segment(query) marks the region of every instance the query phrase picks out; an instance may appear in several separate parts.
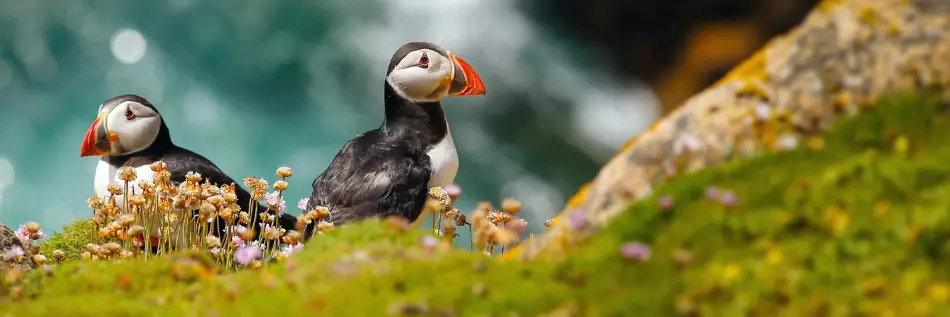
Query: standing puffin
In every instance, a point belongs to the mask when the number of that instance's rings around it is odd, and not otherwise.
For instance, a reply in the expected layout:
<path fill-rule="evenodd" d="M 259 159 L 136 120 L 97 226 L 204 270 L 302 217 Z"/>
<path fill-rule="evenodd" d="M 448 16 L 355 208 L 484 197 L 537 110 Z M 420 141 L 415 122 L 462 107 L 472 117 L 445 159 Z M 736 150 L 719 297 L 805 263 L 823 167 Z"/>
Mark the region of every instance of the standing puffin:
<path fill-rule="evenodd" d="M 216 185 L 223 185 L 235 183 L 233 179 L 227 175 L 208 159 L 187 149 L 177 146 L 172 142 L 169 131 L 163 119 L 156 108 L 146 99 L 136 95 L 128 94 L 115 97 L 105 101 L 99 108 L 98 116 L 86 133 L 81 149 L 81 157 L 96 156 L 102 157 L 97 166 L 94 182 L 94 192 L 97 197 L 103 198 L 109 193 L 107 188 L 110 183 L 122 184 L 117 173 L 121 167 L 129 166 L 135 169 L 137 177 L 134 183 L 143 180 L 152 183 L 154 173 L 151 169 L 151 164 L 157 161 L 163 161 L 171 175 L 170 179 L 175 186 L 184 181 L 188 172 L 200 173 L 203 178 Z M 239 186 L 234 186 L 239 205 L 246 212 L 251 194 Z M 288 230 L 293 229 L 297 218 L 285 213 L 280 218 L 280 226 Z M 152 244 L 157 244 L 158 227 L 148 228 L 152 235 Z M 116 203 L 124 209 L 123 197 L 118 195 Z M 216 230 L 218 235 L 223 229 L 223 221 L 219 221 Z M 266 206 L 259 204 L 259 211 L 267 210 Z M 161 222 L 152 220 L 153 225 Z M 255 229 L 259 229 L 259 225 L 255 225 Z"/>
<path fill-rule="evenodd" d="M 413 223 L 421 218 L 429 187 L 452 185 L 458 169 L 458 157 L 440 101 L 443 97 L 482 95 L 486 93 L 483 83 L 471 66 L 452 52 L 431 43 L 410 41 L 399 48 L 392 57 L 385 77 L 384 94 L 385 117 L 379 128 L 367 131 L 348 141 L 333 159 L 328 168 L 315 179 L 308 207 L 308 211 L 322 205 L 330 210 L 330 222 L 336 225 L 369 217 L 400 216 Z M 310 224 L 306 232 L 314 230 Z"/>

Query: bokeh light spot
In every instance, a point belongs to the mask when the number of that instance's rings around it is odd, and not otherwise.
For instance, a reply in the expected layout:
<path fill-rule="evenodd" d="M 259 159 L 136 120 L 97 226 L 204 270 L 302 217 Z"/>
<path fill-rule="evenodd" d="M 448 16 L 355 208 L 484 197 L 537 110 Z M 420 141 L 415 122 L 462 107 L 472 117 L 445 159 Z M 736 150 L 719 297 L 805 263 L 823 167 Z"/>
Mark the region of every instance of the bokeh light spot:
<path fill-rule="evenodd" d="M 135 30 L 131 29 L 119 29 L 112 37 L 110 41 L 110 45 L 113 56 L 119 61 L 126 64 L 134 64 L 143 58 L 147 50 L 147 43 L 142 34 Z"/>

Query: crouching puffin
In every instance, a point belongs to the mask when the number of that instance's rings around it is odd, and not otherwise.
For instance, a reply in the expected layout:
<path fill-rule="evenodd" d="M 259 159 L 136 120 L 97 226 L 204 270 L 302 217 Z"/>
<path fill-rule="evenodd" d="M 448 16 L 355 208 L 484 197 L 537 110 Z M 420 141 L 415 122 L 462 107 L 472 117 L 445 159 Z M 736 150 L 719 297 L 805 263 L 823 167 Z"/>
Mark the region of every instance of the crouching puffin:
<path fill-rule="evenodd" d="M 94 190 L 96 197 L 103 198 L 108 194 L 108 186 L 112 183 L 122 184 L 117 171 L 122 167 L 129 166 L 136 170 L 137 179 L 129 183 L 136 184 L 142 179 L 152 184 L 154 172 L 150 169 L 153 162 L 163 161 L 171 175 L 170 180 L 176 186 L 184 181 L 188 172 L 200 173 L 203 178 L 216 185 L 225 185 L 235 183 L 233 179 L 227 175 L 208 159 L 194 152 L 176 145 L 172 142 L 168 128 L 158 110 L 147 100 L 140 96 L 128 94 L 115 97 L 105 101 L 99 108 L 98 116 L 86 133 L 81 149 L 81 157 L 102 156 L 95 171 Z M 247 211 L 251 197 L 250 193 L 239 186 L 234 186 L 237 200 L 243 211 Z M 282 214 L 279 220 L 280 226 L 287 230 L 292 230 L 296 223 L 296 218 L 288 214 Z M 153 245 L 157 246 L 160 218 L 156 218 L 149 225 Z M 116 196 L 117 202 L 121 209 L 125 207 L 124 197 Z M 219 225 L 215 233 L 219 235 L 224 228 L 223 221 L 217 221 Z M 259 211 L 267 210 L 266 206 L 259 204 Z M 254 224 L 258 233 L 261 225 Z M 186 239 L 173 239 L 179 241 L 186 241 Z"/>
<path fill-rule="evenodd" d="M 336 225 L 369 217 L 401 216 L 412 223 L 424 218 L 423 211 L 429 187 L 452 185 L 457 172 L 459 160 L 440 101 L 443 97 L 484 95 L 486 91 L 480 78 L 470 65 L 453 53 L 431 43 L 410 41 L 399 48 L 392 57 L 385 77 L 384 94 L 385 117 L 380 127 L 363 133 L 347 142 L 333 159 L 327 169 L 314 180 L 308 211 L 322 205 L 330 210 L 330 222 Z M 312 223 L 307 229 L 308 234 L 314 228 Z"/>

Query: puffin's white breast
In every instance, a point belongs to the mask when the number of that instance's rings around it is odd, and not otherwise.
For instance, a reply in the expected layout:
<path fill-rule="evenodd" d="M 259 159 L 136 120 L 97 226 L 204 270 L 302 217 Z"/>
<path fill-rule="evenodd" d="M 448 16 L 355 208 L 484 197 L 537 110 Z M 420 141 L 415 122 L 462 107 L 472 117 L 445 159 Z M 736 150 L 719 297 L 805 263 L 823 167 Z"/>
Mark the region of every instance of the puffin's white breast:
<path fill-rule="evenodd" d="M 430 160 L 431 173 L 430 178 L 428 183 L 428 187 L 445 186 L 453 184 L 455 178 L 459 167 L 459 161 L 456 149 L 450 131 L 447 130 L 446 136 L 437 144 L 430 149 L 427 153 Z"/>
<path fill-rule="evenodd" d="M 110 183 L 124 184 L 124 181 L 120 180 L 118 173 L 119 168 L 104 161 L 99 161 L 95 175 L 94 185 L 95 195 L 105 201 L 109 197 L 108 186 Z M 154 173 L 151 169 L 151 164 L 146 164 L 134 168 L 136 172 L 136 179 L 129 182 L 129 193 L 134 194 L 141 194 L 141 190 L 138 186 L 139 181 L 143 180 L 149 183 L 153 183 Z M 161 214 L 155 213 L 150 215 L 146 228 L 152 236 L 158 236 L 163 219 Z M 116 196 L 116 206 L 125 211 L 124 195 Z M 169 241 L 180 241 L 177 247 L 182 248 L 187 246 L 184 242 L 189 240 L 184 238 L 170 238 Z M 184 237 L 190 237 L 192 230 L 175 230 L 177 235 Z M 181 212 L 177 210 L 176 211 L 180 217 Z M 185 227 L 190 229 L 190 225 Z M 140 226 L 143 223 L 139 222 Z"/>

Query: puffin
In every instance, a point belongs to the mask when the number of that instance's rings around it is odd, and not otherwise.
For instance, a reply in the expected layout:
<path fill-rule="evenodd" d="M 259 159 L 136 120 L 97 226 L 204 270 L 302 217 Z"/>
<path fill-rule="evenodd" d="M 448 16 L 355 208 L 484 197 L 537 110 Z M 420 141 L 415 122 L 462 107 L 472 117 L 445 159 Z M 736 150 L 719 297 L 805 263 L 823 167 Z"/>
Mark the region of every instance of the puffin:
<path fill-rule="evenodd" d="M 424 42 L 410 42 L 401 46 L 391 57 L 384 81 L 384 119 L 378 128 L 361 133 L 344 144 L 324 171 L 314 179 L 307 211 L 324 206 L 330 211 L 329 222 L 337 226 L 371 217 L 397 216 L 415 224 L 425 218 L 423 212 L 429 188 L 453 185 L 459 166 L 459 159 L 441 103 L 442 99 L 449 96 L 474 96 L 487 94 L 485 87 L 479 76 L 471 66 L 456 54 L 432 43 Z M 314 223 L 305 228 L 305 236 L 311 236 Z"/>
<path fill-rule="evenodd" d="M 122 184 L 118 174 L 119 169 L 126 166 L 135 168 L 137 179 L 129 183 L 136 184 L 142 179 L 152 184 L 154 173 L 151 169 L 152 162 L 163 161 L 170 174 L 171 183 L 176 186 L 185 180 L 189 172 L 201 173 L 202 179 L 219 186 L 237 183 L 207 158 L 192 151 L 176 145 L 171 139 L 170 132 L 161 115 L 154 105 L 144 98 L 133 94 L 125 94 L 108 99 L 100 105 L 98 115 L 86 133 L 81 148 L 81 157 L 101 157 L 96 168 L 94 182 L 94 193 L 96 197 L 104 199 L 108 194 L 108 186 L 112 183 Z M 251 197 L 250 193 L 236 184 L 235 189 L 237 200 L 243 211 L 247 211 Z M 285 213 L 279 217 L 278 225 L 288 231 L 295 229 L 296 217 Z M 150 242 L 153 246 L 157 246 L 160 220 L 155 220 L 148 228 L 152 238 Z M 225 227 L 223 220 L 219 222 L 213 233 L 220 237 Z M 125 208 L 124 197 L 118 196 L 116 200 L 120 208 Z M 258 203 L 260 212 L 268 209 L 265 205 Z M 260 224 L 254 224 L 255 229 L 260 233 Z"/>

